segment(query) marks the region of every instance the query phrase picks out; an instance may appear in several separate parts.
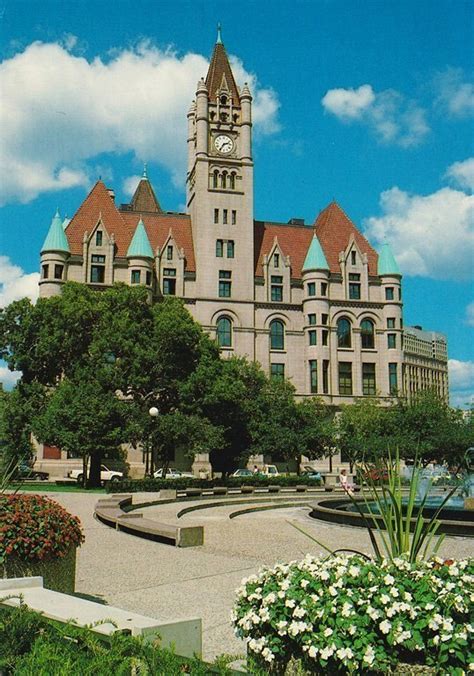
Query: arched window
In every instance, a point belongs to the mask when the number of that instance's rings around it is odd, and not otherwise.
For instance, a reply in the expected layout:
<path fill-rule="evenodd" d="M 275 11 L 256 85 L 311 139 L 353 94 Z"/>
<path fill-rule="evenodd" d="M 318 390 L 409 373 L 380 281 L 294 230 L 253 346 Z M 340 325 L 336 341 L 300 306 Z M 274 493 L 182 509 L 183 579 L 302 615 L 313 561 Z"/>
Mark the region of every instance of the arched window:
<path fill-rule="evenodd" d="M 344 318 L 340 318 L 337 323 L 338 348 L 351 348 L 351 324 L 348 319 Z"/>
<path fill-rule="evenodd" d="M 227 186 L 227 173 L 225 170 L 222 174 L 221 179 L 221 187 L 225 189 Z"/>
<path fill-rule="evenodd" d="M 229 318 L 224 316 L 225 317 L 220 317 L 217 321 L 216 328 L 217 342 L 220 347 L 232 347 L 232 323 Z"/>
<path fill-rule="evenodd" d="M 232 172 L 230 175 L 229 180 L 230 178 L 230 189 L 235 190 L 235 182 L 236 176 L 235 172 Z"/>
<path fill-rule="evenodd" d="M 213 173 L 213 188 L 218 188 L 218 171 L 216 168 Z"/>
<path fill-rule="evenodd" d="M 363 349 L 372 349 L 375 347 L 374 334 L 374 323 L 370 320 L 366 319 L 361 322 L 361 345 Z"/>
<path fill-rule="evenodd" d="M 280 320 L 273 320 L 270 325 L 270 349 L 284 349 L 284 323 Z"/>

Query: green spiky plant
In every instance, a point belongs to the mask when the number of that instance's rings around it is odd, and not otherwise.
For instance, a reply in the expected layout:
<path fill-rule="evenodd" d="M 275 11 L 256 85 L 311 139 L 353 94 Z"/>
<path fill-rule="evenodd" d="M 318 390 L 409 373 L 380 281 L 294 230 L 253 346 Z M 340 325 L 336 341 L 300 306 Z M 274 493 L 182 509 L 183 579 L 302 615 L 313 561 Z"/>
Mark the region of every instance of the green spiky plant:
<path fill-rule="evenodd" d="M 407 494 L 402 489 L 400 470 L 400 458 L 397 450 L 394 459 L 389 452 L 387 465 L 379 468 L 381 477 L 386 471 L 387 481 L 377 482 L 368 466 L 364 467 L 364 472 L 367 479 L 367 488 L 363 492 L 363 500 L 356 500 L 351 493 L 347 494 L 362 518 L 369 535 L 376 559 L 380 562 L 385 558 L 391 560 L 403 556 L 410 562 L 415 562 L 418 558 L 429 559 L 436 555 L 445 537 L 439 530 L 441 524 L 438 518 L 441 511 L 459 486 L 455 486 L 446 495 L 434 513 L 429 517 L 424 517 L 423 512 L 428 495 L 428 491 L 420 500 L 416 500 L 421 477 L 422 466 L 419 461 L 415 460 Z M 294 527 L 333 555 L 341 551 L 349 551 L 364 555 L 356 550 L 331 550 L 292 522 Z M 402 502 L 406 495 L 406 504 Z"/>

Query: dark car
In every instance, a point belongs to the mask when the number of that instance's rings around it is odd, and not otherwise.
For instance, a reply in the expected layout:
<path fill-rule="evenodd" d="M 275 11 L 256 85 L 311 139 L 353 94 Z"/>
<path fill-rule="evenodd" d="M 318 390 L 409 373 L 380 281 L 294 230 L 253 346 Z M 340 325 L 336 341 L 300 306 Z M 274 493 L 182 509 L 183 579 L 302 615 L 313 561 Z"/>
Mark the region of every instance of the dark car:
<path fill-rule="evenodd" d="M 305 466 L 303 471 L 301 472 L 300 476 L 303 477 L 307 479 L 316 480 L 320 482 L 322 482 L 322 478 L 321 473 L 310 466 Z"/>

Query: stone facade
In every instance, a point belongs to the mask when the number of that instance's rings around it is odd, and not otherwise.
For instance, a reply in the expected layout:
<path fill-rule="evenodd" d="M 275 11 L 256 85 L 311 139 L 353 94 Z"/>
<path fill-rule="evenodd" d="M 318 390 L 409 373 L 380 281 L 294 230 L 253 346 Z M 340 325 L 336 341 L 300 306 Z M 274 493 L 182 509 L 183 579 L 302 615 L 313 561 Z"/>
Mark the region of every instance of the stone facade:
<path fill-rule="evenodd" d="M 218 340 L 224 355 L 240 354 L 257 361 L 275 378 L 289 377 L 300 397 L 319 395 L 329 404 L 350 403 L 362 396 L 377 396 L 387 401 L 403 389 L 401 276 L 392 255 L 386 250 L 379 256 L 338 205 L 331 202 L 309 226 L 297 218 L 287 223 L 272 223 L 253 220 L 252 96 L 246 83 L 238 89 L 223 44 L 218 39 L 206 79 L 201 79 L 188 114 L 187 214 L 163 212 L 145 172 L 129 205 L 115 205 L 114 193 L 99 180 L 71 220 L 64 223 L 65 242 L 58 230 L 59 216 L 55 217 L 41 254 L 40 296 L 46 297 L 59 293 L 65 280 L 74 280 L 99 288 L 119 282 L 146 285 L 154 301 L 169 293 L 183 297 L 191 314 Z"/>

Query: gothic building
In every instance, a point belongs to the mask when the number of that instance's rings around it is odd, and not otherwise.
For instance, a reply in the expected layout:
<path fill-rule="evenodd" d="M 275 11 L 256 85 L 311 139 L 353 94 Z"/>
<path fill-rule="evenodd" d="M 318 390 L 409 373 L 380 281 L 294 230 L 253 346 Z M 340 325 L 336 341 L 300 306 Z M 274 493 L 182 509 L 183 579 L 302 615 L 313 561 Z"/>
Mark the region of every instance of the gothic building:
<path fill-rule="evenodd" d="M 224 355 L 237 354 L 259 362 L 273 378 L 290 378 L 300 396 L 320 395 L 328 404 L 339 405 L 367 395 L 388 399 L 403 389 L 402 302 L 401 274 L 387 243 L 377 253 L 336 202 L 327 205 L 310 225 L 296 219 L 281 223 L 254 220 L 253 202 L 252 96 L 246 83 L 238 88 L 223 43 L 218 37 L 206 78 L 201 79 L 188 113 L 187 214 L 163 211 L 145 171 L 130 204 L 115 205 L 114 193 L 99 180 L 71 220 L 63 223 L 57 213 L 41 250 L 40 296 L 45 297 L 60 293 L 62 284 L 69 279 L 99 288 L 119 282 L 145 285 L 154 301 L 169 293 L 182 297 L 194 317 L 216 338 Z"/>

